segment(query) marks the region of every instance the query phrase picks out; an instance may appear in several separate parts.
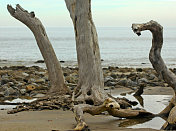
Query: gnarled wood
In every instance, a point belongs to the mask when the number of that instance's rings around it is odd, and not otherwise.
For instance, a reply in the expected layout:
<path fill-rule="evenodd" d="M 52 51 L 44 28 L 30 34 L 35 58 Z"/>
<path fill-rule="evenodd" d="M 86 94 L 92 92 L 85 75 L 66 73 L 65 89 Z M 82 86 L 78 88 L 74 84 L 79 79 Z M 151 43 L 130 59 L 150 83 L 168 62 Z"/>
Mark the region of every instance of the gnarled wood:
<path fill-rule="evenodd" d="M 140 110 L 124 109 L 120 109 L 120 105 L 113 99 L 109 98 L 107 99 L 106 99 L 102 105 L 96 106 L 85 104 L 77 105 L 74 110 L 76 114 L 76 116 L 75 118 L 77 122 L 77 125 L 74 130 L 82 130 L 88 127 L 84 120 L 83 114 L 86 112 L 92 115 L 98 115 L 105 111 L 106 111 L 111 115 L 115 117 L 125 118 L 129 118 L 144 117 L 151 117 L 155 116 L 153 114 L 148 112 L 144 110 Z"/>
<path fill-rule="evenodd" d="M 137 35 L 141 35 L 141 31 L 147 30 L 151 31 L 153 37 L 152 41 L 152 45 L 149 56 L 150 62 L 151 62 L 153 67 L 162 79 L 167 83 L 174 89 L 176 95 L 176 77 L 169 69 L 168 69 L 163 60 L 161 56 L 161 51 L 163 43 L 163 28 L 161 25 L 154 21 L 151 21 L 146 23 L 140 24 L 132 24 L 132 28 L 135 34 L 136 33 Z M 171 114 L 170 110 L 174 109 L 176 108 L 172 108 L 176 105 L 175 96 L 175 95 L 174 95 L 168 106 L 161 112 L 160 111 L 159 115 L 167 115 L 169 114 L 168 120 L 175 120 L 174 122 L 176 123 L 176 119 L 174 119 L 172 118 L 176 116 Z"/>
<path fill-rule="evenodd" d="M 65 94 L 70 92 L 69 88 L 65 85 L 64 77 L 63 76 L 62 69 L 60 63 L 57 58 L 53 48 L 48 38 L 44 27 L 39 19 L 35 17 L 35 16 L 34 12 L 29 13 L 19 5 L 16 6 L 16 8 L 15 10 L 12 6 L 8 5 L 7 8 L 12 17 L 13 17 L 25 24 L 33 33 L 37 42 L 39 48 L 46 64 L 47 70 L 48 70 L 49 78 L 51 83 L 51 87 L 50 92 Z"/>
<path fill-rule="evenodd" d="M 98 38 L 95 26 L 92 19 L 91 8 L 91 0 L 65 0 L 68 9 L 70 13 L 71 18 L 73 22 L 75 33 L 76 45 L 77 55 L 79 70 L 79 80 L 76 93 L 76 96 L 79 90 L 80 90 L 85 99 L 86 100 L 90 101 L 92 100 L 94 104 L 102 104 L 105 99 L 104 88 L 104 84 L 103 71 L 102 73 L 100 54 L 98 42 Z"/>

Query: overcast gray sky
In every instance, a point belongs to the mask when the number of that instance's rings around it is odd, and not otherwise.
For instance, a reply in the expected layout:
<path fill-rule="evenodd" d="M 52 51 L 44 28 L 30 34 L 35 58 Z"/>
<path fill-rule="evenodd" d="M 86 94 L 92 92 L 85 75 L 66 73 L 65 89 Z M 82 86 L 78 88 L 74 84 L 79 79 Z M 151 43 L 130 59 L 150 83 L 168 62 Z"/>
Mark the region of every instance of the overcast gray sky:
<path fill-rule="evenodd" d="M 101 27 L 124 27 L 131 26 L 132 23 L 137 22 L 146 22 L 150 20 L 154 20 L 158 21 L 161 25 L 171 27 L 176 27 L 176 0 L 92 0 L 92 7 L 93 19 L 96 25 L 96 26 Z M 52 26 L 63 27 L 68 27 L 72 26 L 71 20 L 68 12 L 66 8 L 64 0 L 40 0 L 42 1 L 36 0 L 1 0 L 0 5 L 0 16 L 1 20 L 0 22 L 0 26 L 25 26 L 10 16 L 6 8 L 6 4 L 11 4 L 15 7 L 15 4 L 19 4 L 24 8 L 29 11 L 34 11 L 37 17 L 42 21 L 44 25 L 48 27 Z"/>

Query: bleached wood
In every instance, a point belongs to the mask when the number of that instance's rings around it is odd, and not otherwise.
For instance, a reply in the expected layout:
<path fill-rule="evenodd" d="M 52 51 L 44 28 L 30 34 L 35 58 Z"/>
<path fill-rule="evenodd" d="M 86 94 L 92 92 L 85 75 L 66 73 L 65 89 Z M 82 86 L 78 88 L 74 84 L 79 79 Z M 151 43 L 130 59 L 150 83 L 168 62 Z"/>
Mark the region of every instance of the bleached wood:
<path fill-rule="evenodd" d="M 161 51 L 163 43 L 163 28 L 161 25 L 154 21 L 151 21 L 146 23 L 140 24 L 132 24 L 132 28 L 134 32 L 138 35 L 141 35 L 141 31 L 147 30 L 151 31 L 153 37 L 152 42 L 152 47 L 151 47 L 149 56 L 150 62 L 151 62 L 153 67 L 159 75 L 168 85 L 172 87 L 175 92 L 175 93 L 169 104 L 163 111 L 158 114 L 160 115 L 167 115 L 169 114 L 168 120 L 175 120 L 174 122 L 172 121 L 172 125 L 175 121 L 176 124 L 175 114 L 174 115 L 173 111 L 176 111 L 176 108 L 172 108 L 175 106 L 176 106 L 176 100 L 175 96 L 176 92 L 176 75 L 168 69 L 161 56 Z M 169 112 L 172 110 L 172 113 Z"/>
<path fill-rule="evenodd" d="M 111 115 L 115 117 L 124 118 L 129 118 L 146 117 L 151 117 L 155 116 L 151 113 L 144 110 L 140 110 L 124 109 L 120 109 L 120 105 L 114 100 L 110 98 L 107 98 L 102 105 L 96 106 L 85 104 L 77 105 L 74 110 L 75 110 L 77 125 L 74 130 L 83 130 L 88 127 L 88 126 L 85 121 L 83 115 L 85 112 L 90 114 L 93 115 L 98 115 L 105 111 L 106 111 Z"/>
<path fill-rule="evenodd" d="M 77 55 L 79 70 L 79 80 L 76 93 L 80 90 L 81 90 L 83 97 L 84 95 L 85 100 L 93 100 L 94 104 L 98 104 L 102 103 L 105 99 L 104 88 L 104 81 L 102 69 L 101 64 L 100 54 L 98 42 L 98 38 L 95 26 L 92 19 L 91 6 L 91 0 L 65 0 L 67 8 L 68 8 L 70 15 L 71 18 L 73 22 L 75 33 L 76 45 Z"/>
<path fill-rule="evenodd" d="M 51 83 L 51 86 L 50 93 L 54 92 L 55 94 L 56 92 L 62 94 L 69 93 L 69 89 L 65 84 L 64 78 L 63 76 L 62 69 L 60 63 L 57 58 L 53 48 L 48 38 L 44 27 L 39 19 L 35 17 L 35 16 L 34 12 L 28 13 L 28 11 L 24 9 L 19 5 L 16 5 L 16 9 L 15 10 L 12 6 L 8 5 L 7 8 L 12 17 L 16 18 L 18 20 L 27 26 L 33 33 L 37 42 L 37 44 L 45 61 L 49 76 L 49 79 Z"/>

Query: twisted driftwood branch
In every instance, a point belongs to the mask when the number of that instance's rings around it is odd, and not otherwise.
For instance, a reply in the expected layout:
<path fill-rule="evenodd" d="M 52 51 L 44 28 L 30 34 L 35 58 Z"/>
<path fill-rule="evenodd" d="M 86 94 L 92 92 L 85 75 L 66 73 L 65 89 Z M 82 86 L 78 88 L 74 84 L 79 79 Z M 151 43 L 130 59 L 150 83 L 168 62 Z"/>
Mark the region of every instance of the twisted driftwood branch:
<path fill-rule="evenodd" d="M 120 105 L 113 99 L 109 98 L 105 100 L 103 104 L 99 106 L 95 106 L 86 104 L 82 104 L 75 106 L 74 110 L 76 115 L 75 120 L 76 118 L 77 124 L 77 125 L 74 130 L 82 130 L 88 127 L 84 119 L 83 115 L 84 113 L 88 113 L 92 115 L 98 115 L 105 111 L 106 111 L 111 115 L 115 117 L 124 118 L 128 118 L 145 117 L 152 117 L 155 115 L 151 113 L 144 110 L 140 110 L 126 109 L 120 109 Z"/>
<path fill-rule="evenodd" d="M 146 23 L 140 24 L 132 24 L 132 29 L 138 36 L 141 35 L 141 31 L 147 30 L 151 31 L 153 37 L 152 41 L 152 45 L 149 56 L 150 62 L 151 62 L 153 67 L 162 79 L 172 87 L 175 92 L 175 93 L 169 104 L 163 111 L 158 114 L 161 115 L 168 115 L 169 113 L 168 121 L 168 125 L 170 121 L 170 124 L 176 123 L 176 119 L 173 119 L 176 117 L 176 113 L 172 113 L 175 112 L 176 112 L 176 108 L 172 108 L 175 106 L 176 106 L 176 101 L 175 97 L 176 91 L 176 78 L 175 74 L 168 69 L 161 56 L 161 51 L 163 43 L 163 28 L 161 25 L 154 21 L 151 21 Z M 172 119 L 172 123 L 171 121 Z"/>
<path fill-rule="evenodd" d="M 37 42 L 39 48 L 46 64 L 47 70 L 48 70 L 49 78 L 51 82 L 51 87 L 50 92 L 56 92 L 62 94 L 70 93 L 70 92 L 69 88 L 65 85 L 65 81 L 63 76 L 62 69 L 60 63 L 57 58 L 53 48 L 47 36 L 47 34 L 44 27 L 39 19 L 35 17 L 35 13 L 34 12 L 30 12 L 30 13 L 26 10 L 22 8 L 18 3 L 15 10 L 11 5 L 7 5 L 7 8 L 12 17 L 13 17 L 21 22 L 27 26 L 33 33 Z"/>

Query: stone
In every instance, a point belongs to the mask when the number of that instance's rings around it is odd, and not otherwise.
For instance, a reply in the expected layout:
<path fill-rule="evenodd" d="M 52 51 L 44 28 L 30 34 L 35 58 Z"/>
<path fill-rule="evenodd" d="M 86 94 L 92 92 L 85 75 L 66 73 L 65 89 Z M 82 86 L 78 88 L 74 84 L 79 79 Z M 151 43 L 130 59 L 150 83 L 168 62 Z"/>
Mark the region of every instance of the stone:
<path fill-rule="evenodd" d="M 149 80 L 154 80 L 156 76 L 154 74 L 150 74 L 148 77 Z"/>
<path fill-rule="evenodd" d="M 122 86 L 126 86 L 127 82 L 128 82 L 126 78 L 124 78 L 120 79 L 117 83 L 117 84 Z"/>
<path fill-rule="evenodd" d="M 68 77 L 65 77 L 65 79 L 68 83 L 72 83 L 76 84 L 76 82 L 74 78 L 75 77 L 70 76 L 66 76 Z"/>
<path fill-rule="evenodd" d="M 22 74 L 24 77 L 28 77 L 30 75 L 24 72 Z"/>
<path fill-rule="evenodd" d="M 104 80 L 105 84 L 106 82 L 114 80 L 113 79 L 113 77 L 109 76 L 105 77 Z"/>
<path fill-rule="evenodd" d="M 137 73 L 138 72 L 142 72 L 144 70 L 141 68 L 136 68 Z"/>
<path fill-rule="evenodd" d="M 6 96 L 10 96 L 13 95 L 17 96 L 17 90 L 16 92 L 13 88 L 9 87 L 10 88 L 6 88 L 8 89 L 4 91 L 4 95 Z"/>
<path fill-rule="evenodd" d="M 142 79 L 138 79 L 138 83 L 148 83 L 149 81 L 145 78 L 140 78 Z"/>
<path fill-rule="evenodd" d="M 7 84 L 10 80 L 7 78 L 2 78 L 1 83 L 1 85 Z"/>
<path fill-rule="evenodd" d="M 25 95 L 27 91 L 25 90 L 27 89 L 20 89 L 20 93 L 23 95 Z"/>
<path fill-rule="evenodd" d="M 60 63 L 64 63 L 66 62 L 61 60 Z"/>
<path fill-rule="evenodd" d="M 32 83 L 36 81 L 35 80 L 34 78 L 30 78 L 28 81 L 28 83 Z"/>
<path fill-rule="evenodd" d="M 105 86 L 114 86 L 118 83 L 109 81 L 105 83 Z"/>
<path fill-rule="evenodd" d="M 37 87 L 35 85 L 31 84 L 32 85 L 27 85 L 26 88 L 27 92 L 30 91 L 32 91 L 36 89 Z"/>
<path fill-rule="evenodd" d="M 41 83 L 39 84 L 45 83 L 45 79 L 41 78 L 36 80 L 35 79 L 35 83 Z"/>
<path fill-rule="evenodd" d="M 44 60 L 39 60 L 35 62 L 33 63 L 44 63 Z"/>
<path fill-rule="evenodd" d="M 5 97 L 4 93 L 2 92 L 0 92 L 0 97 Z"/>
<path fill-rule="evenodd" d="M 14 86 L 14 83 L 12 82 L 8 82 L 9 87 L 10 86 Z"/>
<path fill-rule="evenodd" d="M 45 94 L 36 94 L 36 95 L 32 97 L 36 98 L 40 98 L 45 96 Z"/>
<path fill-rule="evenodd" d="M 113 73 L 111 75 L 112 78 L 116 79 L 117 77 L 117 75 Z"/>
<path fill-rule="evenodd" d="M 135 82 L 130 79 L 128 79 L 127 82 L 126 86 L 130 86 L 133 87 L 137 86 L 137 82 Z"/>

